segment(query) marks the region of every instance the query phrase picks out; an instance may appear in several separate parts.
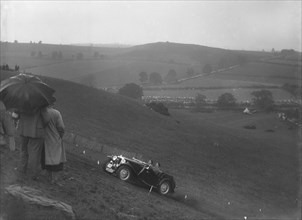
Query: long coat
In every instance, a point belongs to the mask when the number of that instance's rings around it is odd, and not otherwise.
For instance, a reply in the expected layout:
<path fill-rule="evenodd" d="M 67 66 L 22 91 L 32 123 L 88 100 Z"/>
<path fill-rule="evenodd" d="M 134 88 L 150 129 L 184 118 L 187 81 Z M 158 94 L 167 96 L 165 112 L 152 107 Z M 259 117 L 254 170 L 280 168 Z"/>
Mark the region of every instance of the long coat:
<path fill-rule="evenodd" d="M 53 108 L 49 107 L 42 111 L 43 120 L 48 123 L 47 124 L 45 128 L 45 135 L 44 139 L 46 140 L 44 141 L 45 147 L 45 164 L 48 165 L 57 165 L 63 162 L 66 162 L 66 155 L 64 146 L 62 140 L 65 128 L 62 117 L 59 111 Z"/>
<path fill-rule="evenodd" d="M 26 137 L 37 138 L 44 138 L 44 125 L 41 117 L 41 113 L 40 110 L 38 110 L 30 114 L 20 112 L 20 117 L 19 121 L 18 130 L 19 135 Z"/>

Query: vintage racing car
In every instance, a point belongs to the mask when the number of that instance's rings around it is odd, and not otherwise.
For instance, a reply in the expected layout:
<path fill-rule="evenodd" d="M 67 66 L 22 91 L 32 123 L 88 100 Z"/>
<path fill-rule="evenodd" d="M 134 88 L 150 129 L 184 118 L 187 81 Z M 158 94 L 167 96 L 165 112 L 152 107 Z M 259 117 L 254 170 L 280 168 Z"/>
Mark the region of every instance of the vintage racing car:
<path fill-rule="evenodd" d="M 135 158 L 130 159 L 121 155 L 119 156 L 107 156 L 108 160 L 104 164 L 103 168 L 105 172 L 112 174 L 116 174 L 119 178 L 124 181 L 133 180 L 137 180 L 142 183 L 150 187 L 150 192 L 154 187 L 160 194 L 165 195 L 169 193 L 173 193 L 176 186 L 173 176 L 163 172 L 160 170 L 155 168 L 152 164 L 144 162 Z"/>

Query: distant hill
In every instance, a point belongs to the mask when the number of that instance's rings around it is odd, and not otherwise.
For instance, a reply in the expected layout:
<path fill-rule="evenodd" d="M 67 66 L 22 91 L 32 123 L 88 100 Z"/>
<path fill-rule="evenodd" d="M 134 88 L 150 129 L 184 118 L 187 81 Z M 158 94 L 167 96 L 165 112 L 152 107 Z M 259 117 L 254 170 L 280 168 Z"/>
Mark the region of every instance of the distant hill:
<path fill-rule="evenodd" d="M 222 67 L 231 66 L 239 63 L 242 61 L 239 59 L 243 58 L 247 61 L 252 60 L 257 60 L 269 55 L 266 53 L 261 53 L 229 50 L 218 48 L 209 47 L 200 45 L 188 44 L 184 44 L 168 42 L 156 42 L 158 43 L 153 43 L 135 46 L 127 48 L 118 55 L 120 57 L 130 57 L 141 60 L 150 60 L 160 62 L 183 64 L 186 64 L 190 66 L 199 66 L 199 73 L 201 73 L 202 68 L 207 64 L 211 65 L 213 69 L 217 69 Z"/>
<path fill-rule="evenodd" d="M 103 47 L 108 48 L 106 47 L 113 48 L 126 48 L 131 47 L 134 45 L 122 44 L 115 43 L 107 44 L 103 44 L 99 43 L 101 44 L 83 43 L 80 43 L 76 44 L 72 44 L 70 45 L 77 46 L 86 46 L 99 47 Z"/>
<path fill-rule="evenodd" d="M 149 74 L 153 72 L 159 72 L 164 78 L 171 68 L 176 71 L 178 78 L 186 77 L 188 68 L 192 68 L 195 73 L 201 73 L 204 66 L 209 63 L 213 69 L 235 65 L 242 60 L 258 60 L 269 55 L 266 53 L 262 53 L 235 51 L 197 45 L 161 42 L 142 45 L 125 48 L 113 47 L 78 46 L 66 45 L 36 44 L 38 43 L 7 43 L 1 42 L 1 64 L 9 64 L 10 66 L 19 65 L 21 69 L 35 74 L 61 78 L 82 83 L 89 85 L 87 78 L 93 78 L 95 87 L 101 87 L 120 86 L 124 83 L 131 82 L 139 83 L 139 79 L 138 74 L 143 71 Z M 53 55 L 57 52 L 61 52 L 62 56 L 59 58 Z"/>

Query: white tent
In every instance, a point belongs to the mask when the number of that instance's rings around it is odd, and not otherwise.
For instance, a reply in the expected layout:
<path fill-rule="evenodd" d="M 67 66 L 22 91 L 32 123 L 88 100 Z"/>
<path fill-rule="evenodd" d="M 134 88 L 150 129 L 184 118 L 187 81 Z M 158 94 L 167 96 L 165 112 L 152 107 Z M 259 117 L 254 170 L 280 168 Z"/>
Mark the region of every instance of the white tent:
<path fill-rule="evenodd" d="M 251 114 L 250 110 L 247 108 L 245 108 L 243 112 L 243 113 L 247 114 Z"/>

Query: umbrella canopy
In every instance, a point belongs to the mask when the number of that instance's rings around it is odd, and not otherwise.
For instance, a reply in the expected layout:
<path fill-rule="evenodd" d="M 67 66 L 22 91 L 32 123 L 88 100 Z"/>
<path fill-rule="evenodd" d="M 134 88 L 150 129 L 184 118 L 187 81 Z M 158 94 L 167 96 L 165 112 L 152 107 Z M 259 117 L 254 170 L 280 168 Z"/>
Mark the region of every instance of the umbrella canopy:
<path fill-rule="evenodd" d="M 15 108 L 23 112 L 32 112 L 41 107 L 54 103 L 56 99 L 53 96 L 55 90 L 50 87 L 39 78 L 37 76 L 25 74 L 21 74 L 14 76 L 2 81 L 0 85 L 0 100 L 2 100 L 5 105 L 7 109 Z"/>

